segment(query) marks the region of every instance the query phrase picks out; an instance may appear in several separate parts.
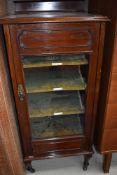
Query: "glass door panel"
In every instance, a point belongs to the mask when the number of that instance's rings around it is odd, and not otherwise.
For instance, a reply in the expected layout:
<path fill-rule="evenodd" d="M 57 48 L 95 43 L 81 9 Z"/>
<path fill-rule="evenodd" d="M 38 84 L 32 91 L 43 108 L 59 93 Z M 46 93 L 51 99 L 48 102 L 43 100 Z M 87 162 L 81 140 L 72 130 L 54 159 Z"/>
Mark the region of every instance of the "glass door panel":
<path fill-rule="evenodd" d="M 38 139 L 58 137 L 62 137 L 74 135 L 80 136 L 84 134 L 85 126 L 84 127 L 85 115 L 85 109 L 87 88 L 88 74 L 88 70 L 89 62 L 88 55 L 78 54 L 80 55 L 73 55 L 39 56 L 23 56 L 22 60 L 24 71 L 27 97 L 29 113 L 31 129 L 32 129 L 32 139 Z"/>
<path fill-rule="evenodd" d="M 48 92 L 52 91 L 65 90 L 85 90 L 86 88 L 86 84 L 82 76 L 81 72 L 80 67 L 73 68 L 69 67 L 49 67 L 50 68 L 37 69 L 37 68 L 32 70 L 28 69 L 25 69 L 26 83 L 26 87 L 27 93 Z"/>
<path fill-rule="evenodd" d="M 23 67 L 26 68 L 44 67 L 54 66 L 69 65 L 81 65 L 88 64 L 88 59 L 87 61 L 86 55 L 82 54 L 78 55 L 62 55 L 46 56 L 27 56 L 23 57 Z"/>
<path fill-rule="evenodd" d="M 83 119 L 81 115 L 70 115 L 68 116 L 55 116 L 43 118 L 31 118 L 30 120 L 32 131 L 32 138 L 35 139 L 49 138 L 58 137 L 68 136 L 77 135 L 83 135 L 83 123 L 82 119 Z"/>
<path fill-rule="evenodd" d="M 63 91 L 61 92 L 44 93 L 32 94 L 28 95 L 29 111 L 30 117 L 43 117 L 57 115 L 62 115 L 77 114 L 81 114 L 85 112 L 84 106 L 83 106 L 80 95 L 79 91 L 73 92 L 74 91 L 66 92 L 67 91 L 63 92 Z"/>

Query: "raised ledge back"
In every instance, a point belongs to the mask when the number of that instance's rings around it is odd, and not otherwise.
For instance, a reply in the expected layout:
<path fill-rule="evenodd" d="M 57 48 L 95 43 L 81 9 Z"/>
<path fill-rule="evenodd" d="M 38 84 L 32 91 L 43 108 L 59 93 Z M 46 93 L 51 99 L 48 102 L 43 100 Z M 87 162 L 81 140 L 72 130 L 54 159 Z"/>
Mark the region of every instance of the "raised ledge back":
<path fill-rule="evenodd" d="M 15 13 L 18 14 L 24 13 L 37 12 L 65 12 L 74 11 L 83 12 L 84 10 L 84 1 L 86 0 L 77 0 L 69 1 L 65 0 L 59 1 L 60 0 L 56 1 L 58 0 L 53 1 L 49 1 L 45 0 L 46 1 L 37 0 L 39 1 L 35 0 L 16 0 L 14 1 L 15 7 Z"/>

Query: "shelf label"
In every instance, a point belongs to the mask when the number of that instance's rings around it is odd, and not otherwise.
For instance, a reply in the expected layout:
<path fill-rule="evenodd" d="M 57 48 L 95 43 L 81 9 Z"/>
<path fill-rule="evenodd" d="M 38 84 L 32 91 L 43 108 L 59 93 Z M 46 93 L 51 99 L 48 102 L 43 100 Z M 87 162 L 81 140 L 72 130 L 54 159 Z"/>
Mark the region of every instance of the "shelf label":
<path fill-rule="evenodd" d="M 58 66 L 63 65 L 63 63 L 52 63 L 52 66 Z"/>
<path fill-rule="evenodd" d="M 58 91 L 63 90 L 63 88 L 53 88 L 53 91 Z"/>
<path fill-rule="evenodd" d="M 55 116 L 62 115 L 63 115 L 63 112 L 57 112 L 59 113 L 54 113 Z"/>

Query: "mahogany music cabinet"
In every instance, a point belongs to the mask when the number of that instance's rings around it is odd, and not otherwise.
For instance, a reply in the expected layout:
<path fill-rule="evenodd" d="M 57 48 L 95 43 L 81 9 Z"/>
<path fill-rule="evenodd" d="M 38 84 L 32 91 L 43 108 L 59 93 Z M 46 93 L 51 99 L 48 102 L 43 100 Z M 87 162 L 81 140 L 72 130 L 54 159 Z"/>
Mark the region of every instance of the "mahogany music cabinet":
<path fill-rule="evenodd" d="M 24 158 L 28 170 L 33 172 L 34 170 L 31 166 L 31 161 L 35 159 L 40 159 L 76 155 L 85 155 L 83 169 L 86 170 L 88 165 L 88 160 L 91 156 L 93 152 L 92 147 L 93 133 L 95 121 L 95 116 L 98 97 L 99 85 L 101 73 L 102 56 L 105 27 L 105 23 L 108 19 L 106 17 L 74 12 L 47 12 L 20 14 L 6 16 L 1 18 L 0 22 L 3 26 L 7 50 L 11 76 L 18 117 L 18 121 Z M 16 11 L 20 12 L 22 4 L 17 4 Z"/>

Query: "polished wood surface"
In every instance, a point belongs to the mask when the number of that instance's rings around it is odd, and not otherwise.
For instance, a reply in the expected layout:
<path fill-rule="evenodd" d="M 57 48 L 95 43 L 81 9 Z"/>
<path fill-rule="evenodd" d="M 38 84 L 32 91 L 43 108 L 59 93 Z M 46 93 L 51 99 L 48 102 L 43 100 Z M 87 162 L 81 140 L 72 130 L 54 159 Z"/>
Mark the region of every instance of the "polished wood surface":
<path fill-rule="evenodd" d="M 117 106 L 116 102 L 115 104 L 109 104 L 107 105 L 107 109 L 106 114 L 107 118 L 105 122 L 105 129 L 116 129 L 117 123 L 117 108 L 116 104 Z"/>
<path fill-rule="evenodd" d="M 107 153 L 103 166 L 104 172 L 108 172 L 110 167 L 111 157 L 110 159 L 110 154 L 117 151 L 117 120 L 116 116 L 117 102 L 116 98 L 117 96 L 116 92 L 117 80 L 117 11 L 116 13 L 117 1 L 115 0 L 109 0 L 107 6 L 104 6 L 107 2 L 106 0 L 100 1 L 102 0 L 99 0 L 95 2 L 91 0 L 89 2 L 89 12 L 91 12 L 106 15 L 110 18 L 110 22 L 107 24 L 105 42 L 104 57 L 102 69 L 102 76 L 100 92 L 98 109 L 97 114 L 97 118 L 95 134 L 95 146 L 98 151 L 104 154 Z"/>
<path fill-rule="evenodd" d="M 20 24 L 25 23 L 25 24 L 28 23 L 36 23 L 40 22 L 38 23 L 51 22 L 78 22 L 76 21 L 82 22 L 89 21 L 87 22 L 92 21 L 109 21 L 109 20 L 106 16 L 98 15 L 94 15 L 86 13 L 72 12 L 49 12 L 51 13 L 47 12 L 37 12 L 39 13 L 22 14 L 6 15 L 5 17 L 5 15 L 1 18 L 0 19 L 0 23 L 3 24 L 17 24 L 22 23 Z"/>
<path fill-rule="evenodd" d="M 22 85 L 23 77 L 19 76 L 18 80 L 17 79 L 17 78 L 14 72 L 16 68 L 17 70 L 21 75 L 21 73 L 23 74 L 21 67 L 20 68 L 18 64 L 15 65 L 15 67 L 14 67 L 14 63 L 10 61 L 10 69 L 13 81 L 13 84 L 15 97 L 17 97 L 17 101 L 16 102 L 17 106 L 21 107 L 18 110 L 18 117 L 21 113 L 23 116 L 27 116 L 28 111 L 26 102 L 25 101 L 21 102 L 19 99 L 17 91 L 18 84 L 17 86 L 17 81 L 19 81 L 20 85 L 21 83 Z M 22 142 L 26 144 L 25 145 L 23 149 L 24 154 L 27 156 L 31 156 L 32 154 L 32 149 L 30 149 L 31 147 L 31 141 L 30 137 L 31 133 L 30 135 L 31 132 L 29 127 L 26 127 L 26 125 L 29 125 L 29 118 L 27 117 L 23 117 L 23 124 L 21 121 L 22 125 Z M 12 59 L 14 55 L 13 54 L 11 44 L 11 39 L 10 32 L 8 26 L 5 26 L 4 29 L 5 35 L 7 42 L 6 42 L 8 54 L 10 59 Z M 15 52 L 16 56 L 14 57 L 18 58 L 18 53 L 17 51 Z M 24 138 L 24 132 L 26 133 Z M 25 109 L 24 107 L 25 105 Z"/>
<path fill-rule="evenodd" d="M 24 175 L 24 168 L 22 159 L 22 155 L 20 146 L 18 133 L 17 131 L 15 117 L 16 115 L 14 107 L 14 103 L 12 97 L 12 96 L 9 78 L 10 80 L 10 78 L 8 74 L 9 73 L 7 64 L 6 52 L 5 48 L 3 43 L 4 43 L 2 30 L 0 27 L 0 174 L 3 175 L 10 174 L 8 175 L 13 175 L 17 174 L 20 175 Z"/>
<path fill-rule="evenodd" d="M 40 159 L 58 157 L 83 154 L 83 155 L 92 154 L 93 131 L 95 122 L 95 113 L 94 106 L 97 107 L 97 103 L 101 70 L 103 48 L 105 25 L 105 21 L 108 21 L 107 17 L 84 14 L 74 13 L 57 13 L 43 13 L 28 15 L 20 15 L 10 16 L 4 17 L 0 19 L 1 23 L 3 23 L 4 31 L 5 36 L 9 62 L 10 70 L 14 92 L 15 99 L 18 115 L 18 119 L 20 130 L 21 138 L 23 149 L 24 161 L 29 162 L 35 159 Z M 87 94 L 86 100 L 85 119 L 84 123 L 85 125 L 85 130 L 83 134 L 79 134 L 70 136 L 56 137 L 50 138 L 32 139 L 31 129 L 30 124 L 30 116 L 29 114 L 25 80 L 24 73 L 24 68 L 22 64 L 22 60 L 26 55 L 30 56 L 53 55 L 57 55 L 77 54 L 86 54 L 89 60 L 88 75 L 87 83 L 88 83 L 86 92 Z M 24 91 L 23 99 L 20 99 L 18 95 L 18 88 L 20 84 Z M 89 165 L 88 164 L 86 159 L 85 162 L 85 166 Z M 86 74 L 87 69 L 85 70 L 82 72 Z"/>
<path fill-rule="evenodd" d="M 7 14 L 7 5 L 6 0 L 2 1 L 4 0 L 0 0 L 0 17 Z"/>
<path fill-rule="evenodd" d="M 83 11 L 83 12 L 87 10 L 87 1 L 85 0 L 78 0 L 70 1 L 62 0 L 61 2 L 61 0 L 57 2 L 56 0 L 54 2 L 53 0 L 47 1 L 49 0 L 43 1 L 38 0 L 33 0 L 33 7 L 30 5 L 32 1 L 30 0 L 6 0 L 7 2 L 8 12 L 9 14 L 22 13 L 27 13 L 31 12 L 32 9 L 32 12 L 38 11 L 42 10 L 41 11 L 45 10 L 45 11 L 49 10 L 51 11 L 55 11 L 55 9 L 59 11 L 61 10 L 64 11 L 62 10 L 67 10 L 69 9 L 71 11 Z"/>
<path fill-rule="evenodd" d="M 71 24 L 62 23 L 61 25 L 44 23 L 45 24 L 39 25 L 31 25 L 31 24 L 26 26 L 24 25 L 23 27 L 23 25 L 15 29 L 19 31 L 19 38 L 20 48 L 27 49 L 32 49 L 37 48 L 37 49 L 41 48 L 56 47 L 87 47 L 91 45 L 92 43 L 89 42 L 91 35 L 89 31 L 87 30 L 91 30 L 92 26 L 85 24 L 85 25 Z M 60 42 L 55 42 L 55 40 Z M 72 38 L 71 36 L 72 34 Z"/>
<path fill-rule="evenodd" d="M 47 22 L 40 24 L 31 24 L 15 26 L 10 26 L 10 29 L 13 34 L 14 32 L 15 38 L 18 32 L 19 50 L 20 54 L 23 55 L 37 55 L 65 53 L 71 53 L 86 52 L 92 52 L 93 48 L 93 45 L 97 44 L 96 43 L 95 38 L 96 38 L 98 34 L 99 24 L 95 23 L 85 23 L 81 24 L 77 23 L 65 23 L 65 22 L 60 24 L 56 23 L 45 23 Z"/>
<path fill-rule="evenodd" d="M 58 155 L 61 156 L 61 152 L 63 151 L 65 152 L 69 152 L 71 150 L 77 150 L 77 153 L 79 153 L 86 147 L 84 146 L 85 144 L 82 138 L 78 140 L 77 138 L 76 140 L 71 137 L 71 141 L 70 139 L 66 139 L 62 140 L 62 139 L 55 143 L 55 141 L 48 141 L 44 140 L 40 141 L 33 141 L 33 148 L 35 157 L 40 157 L 40 159 L 42 154 L 47 153 L 51 155 L 52 155 L 51 152 L 53 152 L 54 149 L 55 154 L 57 153 L 57 155 L 54 156 L 58 157 L 56 156 Z"/>
<path fill-rule="evenodd" d="M 26 122 L 28 126 L 29 120 L 27 108 L 27 102 L 25 97 L 25 101 L 21 102 L 19 102 L 19 97 L 17 97 L 17 88 L 15 88 L 15 82 L 14 84 L 14 88 L 16 95 L 17 105 L 19 113 L 19 118 L 20 124 L 23 139 L 25 158 L 28 154 L 30 158 L 30 155 L 32 150 L 30 149 L 29 142 L 31 145 L 30 134 L 30 128 L 26 128 L 28 129 L 26 130 L 25 126 L 25 122 Z M 21 76 L 21 72 L 23 72 L 20 61 L 21 60 L 20 56 L 20 52 L 19 52 L 18 52 L 20 45 L 20 43 L 17 44 L 17 37 L 18 37 L 17 33 L 19 34 L 18 28 L 17 30 L 15 29 L 14 31 L 15 26 L 10 26 L 11 40 L 12 43 L 15 43 L 13 52 L 14 56 L 15 68 L 16 70 L 17 68 L 17 73 L 15 72 L 14 71 L 12 77 L 14 80 L 14 75 L 18 76 L 17 77 L 17 82 L 23 84 L 25 90 L 25 84 L 23 79 L 25 79 Z M 96 58 L 96 56 L 98 52 L 98 42 L 100 25 L 96 23 L 97 24 L 94 24 L 94 27 L 92 23 L 91 23 L 93 34 L 95 31 L 95 43 L 93 39 L 90 41 L 93 41 L 92 48 L 94 51 L 94 53 L 92 55 L 92 59 L 90 61 L 89 75 L 90 77 L 88 84 L 89 90 L 91 86 L 92 88 L 95 86 L 96 70 L 95 72 L 97 65 L 97 61 L 96 59 L 93 59 L 93 57 Z M 92 110 L 91 110 L 93 105 L 94 91 L 93 92 L 88 91 L 87 99 L 87 103 L 90 99 L 90 109 L 87 104 L 87 107 L 86 112 L 87 113 L 86 122 L 87 129 L 86 130 L 87 135 L 89 138 L 93 128 L 88 126 L 93 124 L 91 121 L 93 120 L 91 115 L 90 114 Z M 51 23 L 51 24 L 52 25 L 49 24 L 45 25 L 47 30 L 53 30 L 50 28 L 52 28 L 51 25 L 59 26 L 60 29 L 62 23 L 58 24 Z M 73 30 L 73 35 L 75 31 L 71 28 L 76 27 L 80 25 L 76 24 L 72 25 L 70 22 L 69 26 L 72 32 L 72 30 Z M 10 61 L 9 62 L 11 67 L 13 63 Z M 72 53 L 72 48 L 68 51 L 71 53 Z M 22 119 L 22 115 L 26 116 L 28 117 L 23 118 Z M 64 53 L 64 49 L 63 50 L 62 48 L 61 53 Z M 38 23 L 35 27 L 36 28 L 38 27 Z M 87 149 L 89 147 L 88 143 L 87 145 Z M 19 30 L 23 31 L 23 29 L 22 28 Z M 91 24 L 87 24 L 88 27 Z M 5 27 L 5 32 L 6 32 L 6 25 Z M 62 30 L 60 31 L 63 31 L 63 27 L 61 28 Z M 11 69 L 12 72 L 14 69 L 12 68 Z M 9 60 L 11 60 L 10 56 L 9 59 Z M 78 51 L 76 52 L 79 52 L 79 50 L 77 49 Z M 93 69 L 92 67 L 91 65 L 93 65 Z M 24 105 L 26 106 L 24 109 Z M 87 125 L 87 122 L 88 123 L 90 124 Z M 5 38 L 8 39 L 8 37 Z M 31 53 L 34 54 L 34 53 L 35 52 Z M 27 24 L 25 27 L 26 28 Z M 8 32 L 6 33 L 7 34 L 8 34 Z M 48 39 L 47 42 L 48 44 Z M 68 52 L 67 50 L 66 53 Z M 36 56 L 36 51 L 35 54 Z M 21 55 L 23 54 L 22 52 Z M 21 112 L 22 109 L 22 114 Z M 45 22 L 44 24 L 46 24 Z M 66 23 L 65 25 L 67 25 Z M 19 27 L 20 28 L 20 24 Z M 31 48 L 30 50 L 32 50 Z M 17 54 L 19 53 L 19 55 Z M 26 141 L 27 139 L 27 143 Z M 81 25 L 82 27 L 82 24 Z M 22 27 L 22 24 L 21 26 Z M 25 50 L 24 51 L 25 53 Z M 48 52 L 49 54 L 49 51 Z"/>
<path fill-rule="evenodd" d="M 114 70 L 111 72 L 116 73 L 117 71 L 117 35 L 115 36 L 114 47 L 113 60 L 112 70 Z"/>
<path fill-rule="evenodd" d="M 0 27 L 0 175 L 8 175 L 6 174 L 13 175 L 17 174 L 20 175 L 24 175 L 25 173 L 25 171 L 23 165 L 21 149 L 19 141 L 19 139 L 16 127 L 15 118 L 16 115 L 14 111 L 14 104 L 12 99 L 12 95 L 10 89 L 10 83 L 9 78 L 10 80 L 9 73 L 7 63 L 6 52 L 4 44 L 3 34 L 2 27 Z M 7 14 L 7 7 L 6 0 L 0 0 L 0 17 Z"/>
<path fill-rule="evenodd" d="M 108 98 L 108 103 L 111 104 L 117 104 L 117 73 L 112 73 L 111 76 L 110 88 Z"/>
<path fill-rule="evenodd" d="M 1 175 L 6 175 L 9 170 L 9 175 L 13 175 L 12 174 L 9 163 L 8 162 L 6 154 L 5 155 L 4 145 L 3 145 L 1 137 L 0 138 L 0 171 Z"/>
<path fill-rule="evenodd" d="M 112 153 L 108 154 L 104 154 L 103 168 L 104 172 L 105 173 L 109 173 L 109 168 L 111 164 L 112 157 Z"/>
<path fill-rule="evenodd" d="M 117 134 L 116 135 L 117 131 L 117 128 L 113 128 L 115 129 L 105 129 L 103 134 L 102 141 L 101 149 L 104 150 L 108 150 L 103 152 L 105 153 L 106 152 L 116 152 L 116 148 Z"/>
<path fill-rule="evenodd" d="M 25 15 L 14 15 L 8 16 L 1 18 L 0 23 L 4 25 L 4 32 L 6 39 L 6 44 L 8 53 L 10 68 L 10 72 L 12 79 L 12 81 L 17 109 L 20 128 L 21 139 L 23 150 L 24 157 L 26 162 L 30 162 L 31 160 L 38 159 L 58 157 L 75 155 L 86 154 L 85 159 L 84 170 L 87 166 L 89 157 L 92 155 L 92 145 L 93 133 L 95 118 L 95 110 L 97 106 L 98 92 L 99 91 L 100 73 L 102 60 L 103 44 L 105 25 L 105 23 L 108 19 L 105 17 L 85 14 L 71 13 L 53 13 L 52 14 L 44 13 L 40 14 L 29 15 L 31 14 Z M 91 41 L 88 43 L 90 46 L 90 51 L 85 48 L 84 50 L 73 50 L 70 48 L 71 51 L 65 50 L 64 49 L 52 51 L 50 52 L 51 54 L 60 53 L 77 53 L 84 52 L 89 53 L 91 59 L 90 64 L 89 71 L 88 88 L 87 105 L 86 114 L 87 112 L 85 123 L 86 127 L 84 136 L 76 137 L 71 137 L 59 139 L 54 138 L 51 140 L 47 139 L 33 142 L 31 139 L 31 133 L 29 125 L 28 111 L 27 106 L 27 101 L 23 102 L 19 101 L 19 98 L 17 92 L 18 83 L 22 83 L 23 81 L 23 86 L 26 92 L 24 81 L 23 71 L 20 60 L 23 57 L 21 56 L 27 52 L 20 52 L 20 46 L 17 38 L 18 32 L 16 29 L 14 33 L 15 34 L 15 38 L 12 33 L 14 31 L 11 29 L 15 28 L 15 25 L 20 25 L 21 23 L 24 27 L 28 24 L 25 23 L 32 23 L 32 25 L 35 23 L 46 23 L 44 22 L 63 23 L 68 22 L 71 26 L 71 21 L 82 26 L 81 23 L 86 23 L 86 26 L 91 25 L 89 32 L 83 40 L 82 38 L 85 35 L 81 32 L 79 32 L 78 37 L 81 37 L 79 42 L 78 40 L 73 42 L 71 38 L 70 39 L 68 34 L 65 36 L 71 41 L 67 43 L 64 40 L 65 46 L 70 43 L 74 45 L 77 43 L 87 47 L 86 42 L 87 40 Z M 12 150 L 13 147 L 15 150 L 15 146 L 11 147 L 13 143 L 9 145 L 10 154 L 8 155 L 14 154 L 15 159 L 13 159 L 14 163 L 13 167 L 15 174 L 19 174 L 16 170 L 21 172 L 22 168 L 17 162 L 19 153 L 16 157 L 16 154 Z M 28 6 L 23 9 L 24 5 L 16 3 L 16 13 L 26 12 L 32 10 Z M 64 12 L 66 7 L 68 11 L 73 7 L 74 9 L 74 2 L 64 5 Z M 59 2 L 55 10 L 63 11 L 63 6 Z M 39 4 L 38 9 L 35 5 L 33 10 L 41 10 L 41 6 Z M 73 32 L 73 41 L 75 34 L 72 27 L 69 27 L 72 29 L 71 36 Z M 31 40 L 31 49 L 32 51 L 32 44 L 35 48 L 36 46 Z M 81 11 L 82 5 L 75 9 Z M 41 52 L 41 54 L 49 54 L 49 49 L 48 52 Z M 52 44 L 48 40 L 47 44 Z M 52 8 L 54 7 L 54 3 L 52 3 Z M 30 38 L 26 38 L 26 42 Z M 89 100 L 90 102 L 90 106 L 88 106 Z M 30 54 L 35 53 L 31 51 Z M 4 104 L 6 104 L 10 101 L 8 101 Z M 6 98 L 8 95 L 6 93 Z M 93 103 L 95 107 L 93 108 Z M 91 36 L 88 38 L 87 36 Z M 18 165 L 14 164 L 17 163 Z"/>
<path fill-rule="evenodd" d="M 33 1 L 33 5 L 32 7 L 32 2 L 30 1 L 14 1 L 15 5 L 15 13 L 25 13 L 23 12 L 27 13 L 31 12 L 44 11 L 57 11 L 55 12 L 60 11 L 84 11 L 84 0 L 78 1 L 75 0 L 71 1 L 64 1 L 66 0 L 60 1 L 49 1 L 45 0 L 47 1 L 42 2 L 44 1 Z"/>

